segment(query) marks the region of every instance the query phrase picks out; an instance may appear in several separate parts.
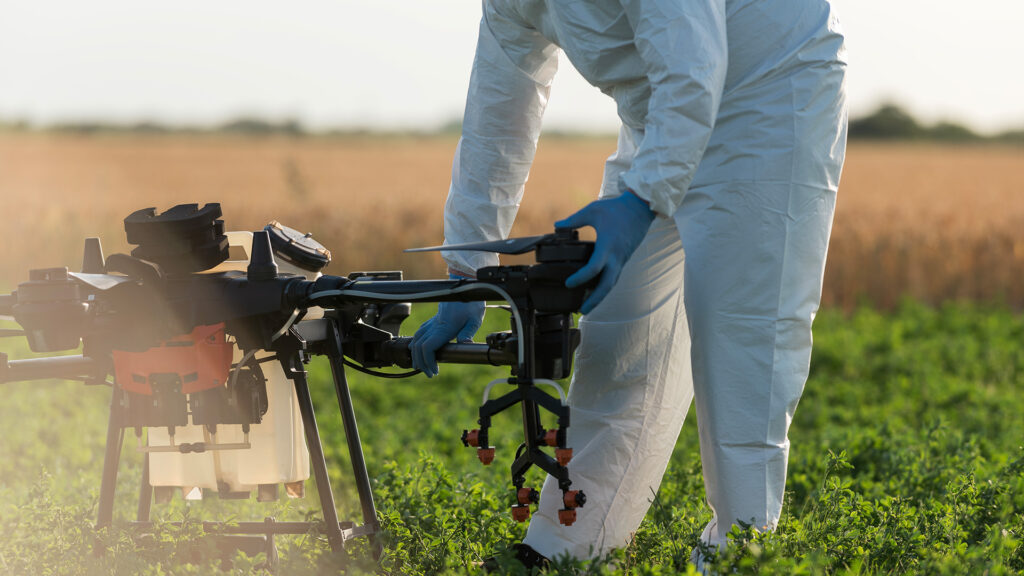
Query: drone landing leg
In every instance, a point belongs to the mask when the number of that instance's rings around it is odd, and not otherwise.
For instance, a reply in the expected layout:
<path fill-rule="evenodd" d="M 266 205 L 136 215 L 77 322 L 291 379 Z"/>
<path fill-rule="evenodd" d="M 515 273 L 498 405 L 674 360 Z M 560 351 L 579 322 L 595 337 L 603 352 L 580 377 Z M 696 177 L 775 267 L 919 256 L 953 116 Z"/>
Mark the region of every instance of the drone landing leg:
<path fill-rule="evenodd" d="M 355 415 L 342 357 L 341 337 L 336 324 L 332 323 L 332 330 L 329 334 L 332 346 L 329 358 L 337 396 L 362 511 L 364 526 L 372 538 L 375 559 L 379 560 L 383 550 L 383 543 L 374 537 L 379 529 L 373 497 L 360 439 Z"/>
<path fill-rule="evenodd" d="M 150 457 L 147 451 L 144 456 L 142 475 L 137 513 L 137 521 L 142 522 L 148 522 L 150 519 L 150 514 L 153 495 L 153 488 L 150 483 L 149 460 Z"/>
<path fill-rule="evenodd" d="M 344 549 L 344 537 L 340 527 L 334 498 L 327 471 L 326 463 L 314 413 L 307 380 L 304 372 L 293 372 L 292 376 L 297 394 L 299 406 L 304 426 L 308 450 L 310 454 L 311 462 L 323 512 L 328 541 L 332 550 L 337 551 Z"/>
<path fill-rule="evenodd" d="M 112 523 L 116 484 L 119 462 L 124 436 L 123 429 L 120 424 L 120 415 L 122 408 L 122 391 L 115 387 L 112 391 L 106 446 L 96 528 L 98 529 L 109 527 Z"/>

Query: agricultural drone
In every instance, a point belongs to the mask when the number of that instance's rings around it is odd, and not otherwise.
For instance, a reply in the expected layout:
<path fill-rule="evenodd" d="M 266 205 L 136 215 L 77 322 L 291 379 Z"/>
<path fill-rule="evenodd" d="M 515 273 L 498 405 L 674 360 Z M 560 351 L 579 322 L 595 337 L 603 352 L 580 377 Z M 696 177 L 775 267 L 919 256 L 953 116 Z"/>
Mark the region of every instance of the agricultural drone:
<path fill-rule="evenodd" d="M 98 238 L 86 239 L 81 273 L 62 268 L 34 269 L 14 293 L 0 296 L 0 315 L 12 316 L 24 331 L 4 330 L 2 336 L 25 336 L 33 353 L 51 354 L 82 348 L 81 353 L 11 361 L 0 352 L 0 383 L 55 378 L 109 385 L 112 390 L 97 522 L 101 528 L 112 524 L 116 481 L 125 431 L 134 430 L 144 462 L 135 528 L 150 531 L 150 505 L 169 489 L 210 490 L 224 498 L 247 497 L 255 489 L 261 499 L 274 498 L 282 482 L 290 493 L 299 492 L 312 467 L 324 522 L 203 522 L 204 530 L 240 547 L 276 556 L 275 535 L 322 531 L 335 551 L 354 538 L 375 536 L 379 527 L 345 372 L 346 366 L 380 376 L 408 376 L 377 371 L 384 367 L 411 368 L 410 339 L 398 336 L 414 302 L 503 300 L 512 314 L 512 330 L 488 335 L 485 343 L 448 344 L 436 353 L 439 362 L 511 366 L 511 377 L 490 382 L 484 390 L 477 429 L 462 432 L 463 445 L 476 448 L 482 464 L 491 464 L 496 454 L 487 437 L 493 415 L 520 404 L 525 437 L 511 466 L 515 520 L 525 521 L 540 493 L 526 485 L 525 473 L 535 465 L 557 480 L 562 493 L 560 523 L 570 526 L 587 499 L 572 484 L 566 467 L 573 454 L 565 439 L 570 417 L 563 390 L 554 380 L 568 377 L 579 336 L 571 321 L 589 287 L 565 288 L 564 280 L 588 261 L 594 246 L 567 228 L 540 236 L 443 248 L 536 255 L 535 265 L 481 267 L 475 280 L 403 281 L 401 272 L 357 272 L 345 277 L 320 275 L 331 254 L 310 236 L 273 222 L 258 232 L 225 232 L 219 204 L 187 204 L 158 213 L 152 208 L 136 211 L 123 221 L 132 252 L 104 257 Z M 328 357 L 362 511 L 362 524 L 339 521 L 304 368 L 313 354 Z M 546 430 L 541 420 L 541 409 L 554 415 L 558 425 Z M 490 392 L 503 383 L 514 388 L 494 399 Z"/>

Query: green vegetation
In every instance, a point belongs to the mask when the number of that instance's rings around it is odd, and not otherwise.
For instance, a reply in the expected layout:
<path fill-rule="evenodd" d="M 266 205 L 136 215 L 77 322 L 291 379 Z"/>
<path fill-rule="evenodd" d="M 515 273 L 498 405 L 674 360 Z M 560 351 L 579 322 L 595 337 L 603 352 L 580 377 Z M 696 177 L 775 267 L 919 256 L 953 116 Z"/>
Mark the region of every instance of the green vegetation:
<path fill-rule="evenodd" d="M 734 543 L 718 560 L 717 568 L 725 574 L 1002 574 L 1024 572 L 1024 328 L 1024 319 L 1008 311 L 964 304 L 934 309 L 908 302 L 892 315 L 862 308 L 849 316 L 827 310 L 818 317 L 811 376 L 792 430 L 787 505 L 778 531 L 760 534 L 754 528 L 736 529 Z M 216 574 L 222 566 L 194 522 L 201 518 L 302 518 L 317 505 L 311 485 L 304 500 L 271 504 L 208 501 L 187 506 L 179 500 L 153 509 L 162 520 L 187 520 L 185 528 L 164 527 L 153 539 L 135 540 L 119 529 L 96 535 L 92 528 L 101 467 L 107 392 L 70 383 L 5 384 L 0 414 L 0 574 Z M 495 368 L 444 366 L 440 377 L 390 381 L 354 375 L 350 378 L 386 541 L 383 574 L 480 573 L 473 563 L 522 536 L 523 528 L 510 519 L 507 468 L 520 429 L 514 413 L 495 422 L 497 464 L 484 468 L 458 440 L 461 429 L 472 425 L 483 384 L 502 373 Z M 685 574 L 689 555 L 709 514 L 703 498 L 695 419 L 691 412 L 653 508 L 629 548 L 587 566 L 590 574 Z M 358 517 L 343 435 L 324 365 L 311 366 L 320 423 L 344 517 Z M 362 544 L 338 556 L 330 553 L 321 537 L 280 538 L 282 574 L 334 573 L 344 565 L 359 573 L 375 570 Z M 133 514 L 140 459 L 128 440 L 119 488 L 118 518 L 127 520 Z M 231 573 L 257 573 L 264 558 L 235 557 Z M 108 553 L 99 557 L 91 553 L 97 536 Z M 500 314 L 491 312 L 491 330 L 502 329 Z M 560 561 L 559 573 L 572 573 L 572 562 Z M 428 310 L 406 324 L 412 330 Z"/>

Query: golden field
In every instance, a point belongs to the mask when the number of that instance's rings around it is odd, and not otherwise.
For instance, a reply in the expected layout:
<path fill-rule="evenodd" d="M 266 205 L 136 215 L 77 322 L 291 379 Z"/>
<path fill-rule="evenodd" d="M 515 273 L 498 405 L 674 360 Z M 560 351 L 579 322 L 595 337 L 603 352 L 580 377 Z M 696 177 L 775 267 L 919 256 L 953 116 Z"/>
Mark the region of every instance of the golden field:
<path fill-rule="evenodd" d="M 312 233 L 334 252 L 331 273 L 376 269 L 404 269 L 408 278 L 440 277 L 444 270 L 437 255 L 403 254 L 402 248 L 437 244 L 442 240 L 441 221 L 455 139 L 382 137 L 249 139 L 221 136 L 75 136 L 44 134 L 4 134 L 0 136 L 0 203 L 5 220 L 0 236 L 0 288 L 13 289 L 31 267 L 79 266 L 83 237 L 101 236 L 106 253 L 127 250 L 120 221 L 133 210 L 154 205 L 160 210 L 181 202 L 221 202 L 229 229 L 258 229 L 271 218 Z M 957 299 L 1005 301 L 1016 308 L 1024 307 L 1024 149 L 988 146 L 957 147 L 917 144 L 881 144 L 852 142 L 840 192 L 825 282 L 824 305 L 848 308 L 865 301 L 888 309 L 906 295 L 929 302 Z M 603 159 L 615 149 L 613 139 L 542 138 L 514 235 L 549 232 L 553 221 L 572 212 L 593 198 L 600 183 Z"/>

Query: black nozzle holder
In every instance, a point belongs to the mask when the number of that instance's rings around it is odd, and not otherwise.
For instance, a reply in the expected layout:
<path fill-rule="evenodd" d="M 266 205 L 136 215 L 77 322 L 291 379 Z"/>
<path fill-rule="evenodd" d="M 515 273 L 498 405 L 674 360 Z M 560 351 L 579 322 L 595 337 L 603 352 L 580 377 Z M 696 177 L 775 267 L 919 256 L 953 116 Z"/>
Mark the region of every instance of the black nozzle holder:
<path fill-rule="evenodd" d="M 247 278 L 250 281 L 269 280 L 276 279 L 278 272 L 278 267 L 274 258 L 271 244 L 268 232 L 264 230 L 254 231 L 250 255 L 250 262 L 247 269 Z"/>

